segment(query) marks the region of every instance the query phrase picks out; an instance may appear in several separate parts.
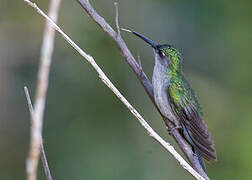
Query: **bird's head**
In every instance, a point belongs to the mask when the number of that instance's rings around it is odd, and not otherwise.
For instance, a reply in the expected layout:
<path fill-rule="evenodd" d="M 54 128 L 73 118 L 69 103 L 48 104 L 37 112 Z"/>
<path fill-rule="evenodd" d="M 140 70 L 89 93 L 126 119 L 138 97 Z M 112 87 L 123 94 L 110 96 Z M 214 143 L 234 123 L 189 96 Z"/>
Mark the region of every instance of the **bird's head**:
<path fill-rule="evenodd" d="M 121 29 L 123 30 L 132 33 L 143 40 L 148 44 L 154 49 L 155 57 L 155 59 L 157 59 L 161 61 L 161 62 L 165 64 L 169 64 L 173 70 L 174 69 L 176 71 L 181 71 L 182 57 L 179 51 L 172 46 L 173 45 L 165 44 L 159 45 L 155 43 L 151 40 L 144 36 L 134 31 L 133 31 L 126 29 Z"/>
<path fill-rule="evenodd" d="M 166 57 L 170 59 L 180 58 L 181 55 L 180 52 L 171 45 L 167 44 L 162 44 L 164 45 L 158 45 L 156 46 L 156 50 L 158 53 L 160 57 Z"/>

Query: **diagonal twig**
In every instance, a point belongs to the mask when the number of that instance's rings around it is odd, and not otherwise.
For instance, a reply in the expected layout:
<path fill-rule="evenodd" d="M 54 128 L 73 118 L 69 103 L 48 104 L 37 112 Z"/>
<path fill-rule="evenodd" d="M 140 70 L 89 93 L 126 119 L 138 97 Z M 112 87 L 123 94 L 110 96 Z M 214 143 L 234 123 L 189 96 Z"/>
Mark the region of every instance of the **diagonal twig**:
<path fill-rule="evenodd" d="M 81 7 L 86 11 L 90 18 L 94 20 L 101 28 L 109 36 L 114 40 L 116 44 L 119 48 L 121 52 L 124 57 L 124 59 L 129 65 L 144 88 L 147 94 L 159 112 L 163 119 L 167 127 L 167 129 L 174 129 L 174 124 L 164 117 L 163 117 L 158 108 L 155 102 L 154 97 L 153 88 L 151 83 L 148 78 L 135 59 L 132 55 L 121 36 L 118 35 L 111 26 L 107 23 L 105 19 L 98 14 L 93 8 L 89 2 L 88 0 L 77 0 Z M 175 129 L 171 134 L 189 161 L 193 168 L 207 180 L 209 179 L 207 175 L 202 168 L 197 158 L 192 151 L 191 146 L 186 142 L 177 129 Z"/>
<path fill-rule="evenodd" d="M 119 21 L 119 2 L 114 2 L 114 4 L 116 11 L 115 21 L 116 25 L 117 32 L 118 36 L 120 36 L 120 32 Z"/>
<path fill-rule="evenodd" d="M 30 147 L 26 165 L 27 179 L 30 180 L 36 180 L 37 176 L 37 171 L 38 163 L 41 147 L 42 141 L 42 137 L 43 119 L 45 107 L 47 90 L 48 88 L 51 59 L 54 47 L 54 34 L 55 34 L 54 30 L 49 23 L 46 23 L 44 31 L 43 40 L 41 48 L 41 54 L 38 75 L 34 107 L 33 119 L 31 127 Z M 49 8 L 49 15 L 56 23 L 58 15 L 58 11 L 61 0 L 51 0 Z"/>
<path fill-rule="evenodd" d="M 41 154 L 40 154 L 42 161 L 44 169 L 47 179 L 48 180 L 52 180 L 52 178 L 49 167 L 47 160 L 46 154 L 44 148 L 43 143 L 41 143 Z M 31 100 L 29 93 L 29 91 L 27 87 L 25 85 L 24 89 L 28 105 L 30 114 L 31 122 L 32 123 L 34 123 L 34 118 L 33 120 L 34 116 L 33 118 L 34 115 L 34 112 Z"/>
<path fill-rule="evenodd" d="M 47 180 L 52 180 L 52 178 L 48 163 L 46 156 L 45 150 L 43 142 L 42 141 L 41 148 L 41 158 L 44 169 L 45 174 L 47 178 Z"/>
<path fill-rule="evenodd" d="M 143 71 L 142 67 L 141 58 L 139 54 L 137 57 L 137 58 L 140 70 Z"/>
<path fill-rule="evenodd" d="M 28 88 L 27 88 L 25 85 L 24 90 L 26 97 L 29 110 L 31 119 L 31 123 L 33 123 L 33 120 L 34 116 L 33 118 L 34 112 L 33 107 L 30 96 Z"/>
<path fill-rule="evenodd" d="M 110 88 L 110 89 L 121 101 L 130 111 L 138 120 L 140 123 L 146 130 L 151 137 L 159 143 L 174 156 L 175 159 L 179 162 L 181 166 L 194 176 L 195 178 L 200 180 L 204 180 L 204 178 L 199 174 L 181 157 L 170 144 L 163 140 L 149 125 L 138 112 L 134 108 L 124 97 L 112 83 L 96 63 L 93 58 L 93 57 L 87 54 L 68 37 L 50 18 L 41 10 L 40 10 L 36 4 L 31 2 L 28 0 L 23 0 L 26 2 L 32 7 L 41 15 L 45 18 L 52 24 L 53 28 L 59 32 L 65 40 L 89 62 L 96 71 L 98 73 L 99 77 L 106 86 Z"/>

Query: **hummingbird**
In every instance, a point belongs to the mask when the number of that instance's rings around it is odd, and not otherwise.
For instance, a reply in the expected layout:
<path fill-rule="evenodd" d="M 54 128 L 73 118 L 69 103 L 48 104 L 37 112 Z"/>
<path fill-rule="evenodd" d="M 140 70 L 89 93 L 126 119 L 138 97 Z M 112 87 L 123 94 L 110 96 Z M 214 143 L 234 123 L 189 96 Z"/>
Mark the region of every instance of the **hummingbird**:
<path fill-rule="evenodd" d="M 155 102 L 159 109 L 162 115 L 173 123 L 176 126 L 174 127 L 179 129 L 182 136 L 191 146 L 194 153 L 198 158 L 200 164 L 203 170 L 206 171 L 204 163 L 202 157 L 208 161 L 216 161 L 217 157 L 215 148 L 214 143 L 209 132 L 207 127 L 203 120 L 203 115 L 201 107 L 196 96 L 189 83 L 186 79 L 182 71 L 182 64 L 183 58 L 180 52 L 171 45 L 169 44 L 156 44 L 151 40 L 144 36 L 134 31 L 126 29 L 121 29 L 131 33 L 143 40 L 152 47 L 154 52 L 155 62 L 152 78 L 152 82 Z M 175 128 L 167 130 L 171 133 Z"/>

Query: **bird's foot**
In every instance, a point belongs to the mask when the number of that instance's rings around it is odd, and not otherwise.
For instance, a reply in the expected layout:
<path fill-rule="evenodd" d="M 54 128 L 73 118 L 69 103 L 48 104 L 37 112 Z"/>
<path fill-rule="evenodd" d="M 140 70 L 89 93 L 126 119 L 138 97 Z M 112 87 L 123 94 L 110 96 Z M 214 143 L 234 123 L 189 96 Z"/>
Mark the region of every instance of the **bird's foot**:
<path fill-rule="evenodd" d="M 198 154 L 194 152 L 193 151 L 193 156 L 198 158 Z"/>
<path fill-rule="evenodd" d="M 174 130 L 179 129 L 183 128 L 182 127 L 178 125 L 175 126 L 171 128 L 167 128 L 167 130 L 169 134 L 169 135 L 173 135 Z"/>

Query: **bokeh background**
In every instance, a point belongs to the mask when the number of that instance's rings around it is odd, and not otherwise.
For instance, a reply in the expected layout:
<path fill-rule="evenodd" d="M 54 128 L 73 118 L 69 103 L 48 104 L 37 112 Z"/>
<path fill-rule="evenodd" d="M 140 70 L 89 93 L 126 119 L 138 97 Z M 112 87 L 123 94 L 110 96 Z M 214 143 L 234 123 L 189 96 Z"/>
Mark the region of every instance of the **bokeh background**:
<path fill-rule="evenodd" d="M 184 57 L 184 72 L 199 97 L 209 129 L 215 142 L 218 155 L 218 162 L 207 165 L 208 175 L 214 180 L 233 179 L 252 179 L 252 135 L 251 131 L 252 123 L 252 99 L 251 95 L 252 87 L 251 55 L 252 29 L 252 1 L 248 0 L 241 1 L 231 0 L 194 1 L 180 0 L 120 0 L 120 23 L 121 27 L 131 28 L 151 38 L 156 42 L 173 44 L 181 51 Z M 98 78 L 94 70 L 57 33 L 50 78 L 44 122 L 44 141 L 50 167 L 54 179 L 75 179 L 100 180 L 113 179 L 117 180 L 140 179 L 150 180 L 157 179 L 177 179 L 181 180 L 192 179 L 164 149 L 150 138 L 132 115 Z M 25 179 L 25 159 L 28 151 L 30 126 L 29 121 L 29 114 L 22 86 L 28 86 L 33 97 L 35 89 L 42 37 L 44 26 L 44 20 L 22 1 L 0 0 L 0 163 L 0 179 L 7 180 Z M 111 80 L 160 135 L 173 144 L 175 144 L 168 134 L 160 116 L 148 98 L 142 87 L 122 57 L 116 45 L 87 15 L 76 1 L 63 0 L 60 8 L 59 23 L 63 30 L 87 52 L 93 56 Z M 144 69 L 150 78 L 154 62 L 151 48 L 130 34 L 123 33 L 123 37 L 135 56 L 140 55 Z M 114 20 L 115 10 L 113 4 L 114 0 L 95 0 L 91 1 L 95 9 L 114 27 Z M 35 1 L 42 9 L 47 10 L 49 1 Z M 39 172 L 39 179 L 46 179 L 40 163 Z"/>

